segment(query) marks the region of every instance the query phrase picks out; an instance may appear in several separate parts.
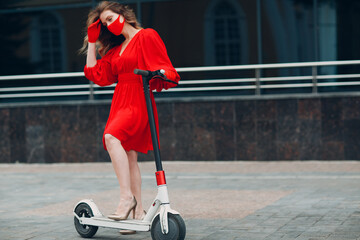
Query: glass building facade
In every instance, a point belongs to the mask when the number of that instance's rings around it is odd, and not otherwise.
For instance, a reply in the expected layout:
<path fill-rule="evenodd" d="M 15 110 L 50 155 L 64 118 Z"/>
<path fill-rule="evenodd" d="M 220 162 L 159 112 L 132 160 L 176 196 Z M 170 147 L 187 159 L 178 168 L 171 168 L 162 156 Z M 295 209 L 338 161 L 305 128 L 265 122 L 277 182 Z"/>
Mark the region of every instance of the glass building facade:
<path fill-rule="evenodd" d="M 360 9 L 360 1 L 322 0 L 262 0 L 252 1 L 257 4 L 250 5 L 244 1 L 222 0 L 210 0 L 212 20 L 213 36 L 207 35 L 207 39 L 213 39 L 214 56 L 215 60 L 211 62 L 216 65 L 256 63 L 275 63 L 317 61 L 352 60 L 360 57 L 358 40 L 359 36 L 359 28 L 357 24 L 359 17 L 357 13 Z M 257 49 L 257 58 L 252 60 L 240 56 L 249 54 L 241 50 L 242 43 L 247 48 L 255 44 Z M 240 36 L 248 36 L 248 42 L 242 41 Z M 256 33 L 251 36 L 251 32 Z"/>
<path fill-rule="evenodd" d="M 118 2 L 128 4 L 135 10 L 143 26 L 156 29 L 164 41 L 175 67 L 252 64 L 345 60 L 360 60 L 360 29 L 358 23 L 360 19 L 360 1 L 351 0 L 194 0 L 125 0 Z M 50 3 L 46 1 L 18 1 L 0 3 L 0 31 L 9 33 L 0 35 L 0 49 L 13 61 L 3 61 L 1 75 L 21 73 L 31 73 L 81 71 L 84 64 L 84 57 L 77 54 L 77 50 L 81 47 L 84 34 L 84 27 L 88 11 L 100 1 L 94 0 L 57 0 Z M 30 67 L 23 66 L 21 71 L 13 67 L 12 62 L 29 63 Z M 334 68 L 321 69 L 330 74 L 335 72 Z"/>

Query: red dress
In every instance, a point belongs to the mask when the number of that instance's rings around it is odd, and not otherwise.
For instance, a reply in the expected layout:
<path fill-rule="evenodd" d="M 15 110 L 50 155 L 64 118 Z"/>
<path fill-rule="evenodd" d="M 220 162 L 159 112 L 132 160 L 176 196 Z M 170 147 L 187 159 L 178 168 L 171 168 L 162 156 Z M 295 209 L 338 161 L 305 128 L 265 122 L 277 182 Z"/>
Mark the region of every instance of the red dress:
<path fill-rule="evenodd" d="M 170 61 L 164 44 L 160 37 L 154 29 L 141 29 L 130 41 L 123 52 L 120 57 L 121 45 L 117 46 L 108 51 L 105 56 L 98 60 L 96 66 L 88 68 L 86 65 L 84 71 L 86 78 L 101 86 L 106 86 L 117 82 L 113 96 L 110 112 L 103 136 L 103 145 L 106 150 L 104 138 L 105 134 L 110 134 L 120 140 L 122 145 L 126 151 L 134 150 L 138 152 L 146 153 L 153 148 L 146 106 L 141 77 L 133 73 L 135 68 L 152 71 L 161 69 L 165 69 L 165 75 L 171 80 L 178 82 L 180 78 Z M 150 89 L 159 91 L 176 86 L 168 82 L 164 82 L 159 79 L 155 79 L 150 82 Z M 151 91 L 150 95 L 153 106 L 156 126 L 159 135 L 158 117 L 154 98 Z"/>

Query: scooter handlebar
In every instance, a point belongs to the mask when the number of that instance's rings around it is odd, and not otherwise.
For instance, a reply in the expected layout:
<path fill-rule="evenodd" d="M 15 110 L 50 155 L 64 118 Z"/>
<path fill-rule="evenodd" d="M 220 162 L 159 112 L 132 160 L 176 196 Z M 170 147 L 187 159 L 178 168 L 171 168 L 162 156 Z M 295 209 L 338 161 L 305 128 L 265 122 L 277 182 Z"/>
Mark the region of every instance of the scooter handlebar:
<path fill-rule="evenodd" d="M 155 77 L 159 77 L 164 81 L 173 83 L 177 85 L 178 85 L 178 83 L 174 81 L 168 79 L 165 74 L 165 70 L 162 69 L 154 71 L 149 71 L 137 69 L 135 69 L 134 72 L 135 74 L 140 75 L 144 77 L 145 77 L 150 80 L 151 79 Z"/>
<path fill-rule="evenodd" d="M 144 76 L 145 77 L 149 76 L 150 71 L 141 70 L 139 69 L 135 69 L 134 72 L 135 74 Z"/>

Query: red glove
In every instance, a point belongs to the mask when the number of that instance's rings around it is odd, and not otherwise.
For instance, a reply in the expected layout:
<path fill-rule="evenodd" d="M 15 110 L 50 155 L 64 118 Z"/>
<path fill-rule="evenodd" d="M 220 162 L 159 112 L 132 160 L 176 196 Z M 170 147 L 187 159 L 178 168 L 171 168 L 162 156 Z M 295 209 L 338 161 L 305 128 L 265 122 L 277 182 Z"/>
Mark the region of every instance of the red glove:
<path fill-rule="evenodd" d="M 97 21 L 91 24 L 88 28 L 87 35 L 88 33 L 88 42 L 93 43 L 95 43 L 99 37 L 101 28 L 100 19 L 97 20 Z"/>

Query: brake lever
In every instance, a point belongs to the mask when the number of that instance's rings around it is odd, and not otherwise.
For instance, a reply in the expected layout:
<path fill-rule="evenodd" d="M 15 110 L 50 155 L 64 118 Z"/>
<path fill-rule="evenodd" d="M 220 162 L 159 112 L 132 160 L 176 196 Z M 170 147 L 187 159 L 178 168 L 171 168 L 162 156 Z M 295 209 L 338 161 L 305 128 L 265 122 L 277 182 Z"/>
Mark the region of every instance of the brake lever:
<path fill-rule="evenodd" d="M 163 69 L 159 69 L 161 70 L 157 70 L 153 72 L 152 73 L 152 77 L 160 77 L 167 80 L 167 78 L 165 74 L 165 70 Z"/>
<path fill-rule="evenodd" d="M 166 74 L 165 76 L 165 70 L 163 69 L 159 69 L 161 70 L 157 70 L 152 73 L 154 73 L 153 77 L 159 77 L 163 79 L 161 80 L 168 82 L 173 83 L 177 85 L 178 85 L 178 83 L 167 78 Z"/>

